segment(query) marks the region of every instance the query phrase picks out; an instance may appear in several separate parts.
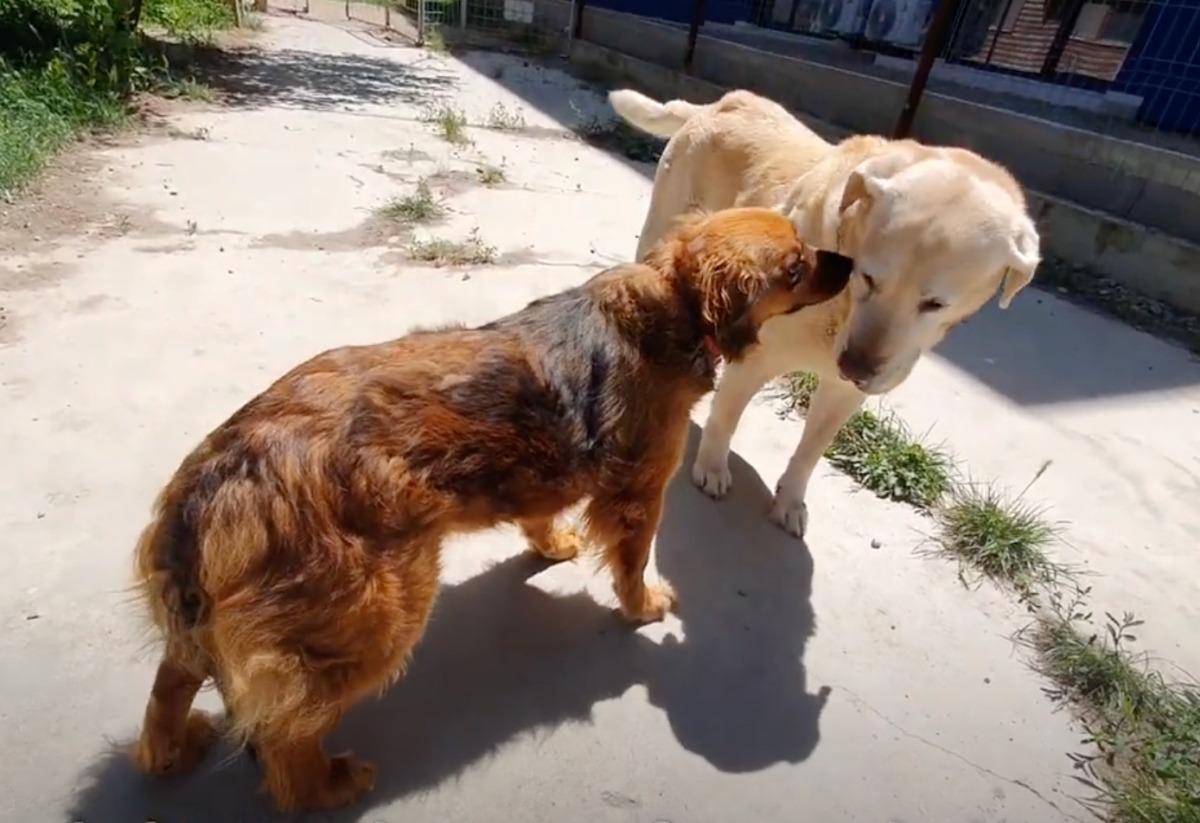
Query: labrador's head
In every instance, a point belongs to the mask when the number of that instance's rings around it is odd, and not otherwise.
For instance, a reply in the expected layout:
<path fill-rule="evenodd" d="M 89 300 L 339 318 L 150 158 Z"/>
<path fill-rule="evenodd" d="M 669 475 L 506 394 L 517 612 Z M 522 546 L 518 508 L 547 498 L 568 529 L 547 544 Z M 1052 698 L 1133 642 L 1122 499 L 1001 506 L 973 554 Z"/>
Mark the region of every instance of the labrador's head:
<path fill-rule="evenodd" d="M 999 290 L 1002 309 L 1031 279 L 1039 260 L 1039 238 L 1016 182 L 1003 169 L 969 152 L 956 149 L 933 149 L 903 140 L 859 164 L 847 176 L 839 200 L 829 203 L 826 221 L 836 233 L 838 250 L 854 260 L 849 312 L 835 343 L 840 375 L 871 395 L 891 390 L 907 376 L 921 354 L 939 342 L 950 328 L 974 314 Z"/>

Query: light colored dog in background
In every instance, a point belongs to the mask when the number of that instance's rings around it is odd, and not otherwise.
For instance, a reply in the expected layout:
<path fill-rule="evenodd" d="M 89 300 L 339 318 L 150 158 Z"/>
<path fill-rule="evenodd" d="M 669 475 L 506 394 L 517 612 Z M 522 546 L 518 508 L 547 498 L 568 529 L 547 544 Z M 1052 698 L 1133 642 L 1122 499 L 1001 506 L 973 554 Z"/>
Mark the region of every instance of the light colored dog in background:
<path fill-rule="evenodd" d="M 760 331 L 760 346 L 741 362 L 728 364 L 718 388 L 693 469 L 693 479 L 709 496 L 723 497 L 732 482 L 726 459 L 739 418 L 754 394 L 771 378 L 796 370 L 814 371 L 819 380 L 799 445 L 778 484 L 770 518 L 789 532 L 802 538 L 807 524 L 806 489 L 816 464 L 841 427 L 869 395 L 886 393 L 904 381 L 921 355 L 940 341 L 950 328 L 977 312 L 999 290 L 1002 309 L 1030 282 L 1039 261 L 1039 238 L 1019 185 L 1005 169 L 964 149 L 928 147 L 913 141 L 859 135 L 830 145 L 775 103 L 746 91 L 732 91 L 713 104 L 697 105 L 678 100 L 661 103 L 628 89 L 609 95 L 616 112 L 639 129 L 670 139 L 657 167 L 650 206 L 637 249 L 639 260 L 689 209 L 717 210 L 733 206 L 773 206 L 791 216 L 804 242 L 854 258 L 855 271 L 841 296 L 809 310 L 769 320 Z"/>

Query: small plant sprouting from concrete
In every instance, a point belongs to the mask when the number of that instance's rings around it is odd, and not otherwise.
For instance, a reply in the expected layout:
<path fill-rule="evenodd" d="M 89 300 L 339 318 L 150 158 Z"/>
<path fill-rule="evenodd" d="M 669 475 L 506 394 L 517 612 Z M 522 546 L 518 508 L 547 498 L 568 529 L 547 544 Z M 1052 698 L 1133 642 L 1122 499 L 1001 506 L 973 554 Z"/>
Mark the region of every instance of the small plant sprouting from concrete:
<path fill-rule="evenodd" d="M 485 186 L 492 187 L 503 184 L 506 180 L 506 174 L 502 168 L 488 164 L 484 164 L 476 167 L 476 172 L 480 183 Z"/>
<path fill-rule="evenodd" d="M 803 371 L 796 371 L 783 376 L 779 382 L 779 391 L 781 396 L 786 402 L 788 409 L 794 411 L 802 416 L 806 415 L 819 381 L 815 373 Z"/>
<path fill-rule="evenodd" d="M 526 122 L 523 114 L 518 108 L 509 108 L 503 102 L 499 102 L 489 111 L 487 126 L 493 129 L 505 131 L 518 131 L 525 128 Z"/>
<path fill-rule="evenodd" d="M 1023 500 L 1025 492 L 1013 497 L 1006 496 L 993 484 L 966 482 L 956 485 L 935 513 L 938 527 L 935 539 L 942 553 L 958 559 L 964 570 L 969 567 L 978 574 L 1012 586 L 1025 597 L 1069 574 L 1066 568 L 1050 559 L 1045 550 L 1059 537 L 1059 527 L 1047 520 L 1042 509 Z M 1030 485 L 1046 471 L 1048 463 L 1043 466 Z"/>
<path fill-rule="evenodd" d="M 391 200 L 380 209 L 380 214 L 389 219 L 406 223 L 424 223 L 439 219 L 445 215 L 445 206 L 435 197 L 427 180 L 421 179 L 413 194 Z"/>
<path fill-rule="evenodd" d="M 429 119 L 434 123 L 440 136 L 445 140 L 453 145 L 462 146 L 471 142 L 467 132 L 467 118 L 463 112 L 448 105 L 443 104 L 432 111 Z"/>
<path fill-rule="evenodd" d="M 922 509 L 930 509 L 951 489 L 953 461 L 942 449 L 925 444 L 911 434 L 906 426 L 892 413 L 877 413 L 864 409 L 857 412 L 844 424 L 825 454 L 830 463 L 882 498 L 907 502 Z M 808 372 L 797 372 L 785 376 L 780 383 L 779 392 L 788 410 L 805 415 L 818 384 L 817 376 Z"/>
<path fill-rule="evenodd" d="M 1107 612 L 1098 631 L 1085 601 L 1090 590 L 1075 587 L 1073 592 L 1051 591 L 1047 605 L 1025 637 L 1039 654 L 1040 670 L 1058 686 L 1053 696 L 1080 706 L 1079 719 L 1087 733 L 1086 743 L 1096 746 L 1096 752 L 1072 755 L 1077 767 L 1087 777 L 1079 779 L 1096 791 L 1093 811 L 1117 823 L 1200 823 L 1200 686 L 1197 682 L 1173 683 L 1148 668 L 1147 657 L 1128 648 L 1137 639 L 1132 631 L 1143 623 L 1128 612 L 1119 617 Z"/>
<path fill-rule="evenodd" d="M 938 448 L 926 445 L 912 436 L 906 426 L 893 413 L 878 414 L 864 409 L 855 413 L 839 432 L 825 455 L 831 464 L 848 474 L 879 497 L 907 502 L 923 509 L 932 507 L 950 488 L 952 463 L 947 454 Z"/>
<path fill-rule="evenodd" d="M 443 55 L 449 53 L 449 48 L 443 34 L 439 28 L 433 28 L 425 33 L 424 40 L 424 47 L 435 54 Z"/>
<path fill-rule="evenodd" d="M 414 259 L 439 266 L 484 265 L 494 263 L 498 252 L 495 247 L 486 243 L 481 239 L 478 228 L 474 228 L 465 240 L 454 241 L 443 238 L 431 238 L 414 242 L 411 247 L 411 254 Z"/>

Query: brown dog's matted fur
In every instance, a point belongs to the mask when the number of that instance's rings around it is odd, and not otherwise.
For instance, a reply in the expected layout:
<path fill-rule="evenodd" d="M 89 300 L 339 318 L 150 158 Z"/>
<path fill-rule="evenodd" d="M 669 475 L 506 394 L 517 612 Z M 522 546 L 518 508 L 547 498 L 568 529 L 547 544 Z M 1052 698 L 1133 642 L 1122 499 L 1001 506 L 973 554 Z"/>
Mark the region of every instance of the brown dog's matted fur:
<path fill-rule="evenodd" d="M 481 328 L 414 333 L 389 343 L 328 351 L 297 367 L 232 416 L 187 457 L 163 493 L 136 550 L 137 579 L 166 642 L 134 758 L 142 769 L 157 774 L 195 766 L 216 734 L 207 717 L 190 709 L 198 688 L 212 677 L 226 703 L 232 733 L 255 746 L 267 787 L 279 809 L 330 808 L 350 802 L 373 784 L 374 767 L 348 756 L 328 758 L 321 742 L 348 706 L 395 681 L 423 631 L 438 585 L 440 543 L 451 533 L 516 521 L 537 553 L 556 560 L 571 558 L 581 546 L 574 534 L 553 528 L 555 514 L 584 497 L 590 535 L 603 551 L 623 613 L 635 621 L 660 619 L 673 602 L 669 588 L 646 585 L 643 574 L 668 482 L 681 460 L 690 407 L 713 386 L 716 355 L 738 359 L 767 318 L 833 297 L 847 282 L 849 261 L 802 248 L 790 221 L 768 210 L 741 209 L 693 219 L 656 249 L 646 265 L 623 265 Z"/>

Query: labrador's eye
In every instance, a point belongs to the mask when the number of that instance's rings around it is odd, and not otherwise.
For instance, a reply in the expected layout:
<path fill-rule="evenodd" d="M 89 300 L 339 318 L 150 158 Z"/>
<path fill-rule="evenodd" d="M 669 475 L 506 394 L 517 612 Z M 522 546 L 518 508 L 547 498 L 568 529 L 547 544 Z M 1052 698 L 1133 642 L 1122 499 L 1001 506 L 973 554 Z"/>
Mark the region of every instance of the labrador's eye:
<path fill-rule="evenodd" d="M 935 298 L 929 298 L 921 301 L 918 306 L 919 313 L 930 313 L 939 311 L 945 308 L 945 303 Z"/>

